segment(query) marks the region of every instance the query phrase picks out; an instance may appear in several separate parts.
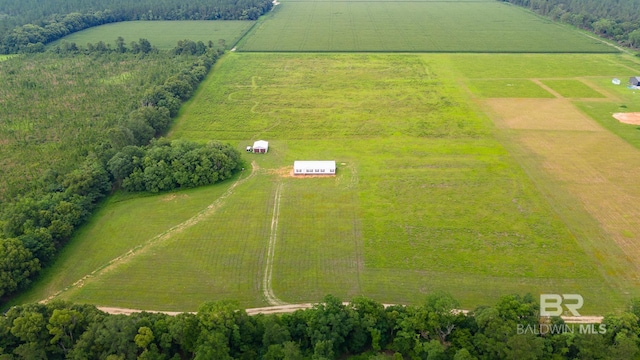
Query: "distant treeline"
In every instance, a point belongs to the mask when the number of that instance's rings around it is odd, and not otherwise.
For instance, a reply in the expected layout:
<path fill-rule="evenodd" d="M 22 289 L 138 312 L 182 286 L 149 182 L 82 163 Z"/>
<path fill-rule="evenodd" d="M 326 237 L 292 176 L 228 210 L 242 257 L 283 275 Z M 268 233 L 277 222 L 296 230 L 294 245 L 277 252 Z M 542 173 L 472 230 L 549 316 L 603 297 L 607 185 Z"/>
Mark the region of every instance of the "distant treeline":
<path fill-rule="evenodd" d="M 604 37 L 615 41 L 621 45 L 640 49 L 640 0 L 499 0 L 528 8 L 542 15 L 547 16 L 555 20 L 570 24 L 593 32 Z"/>
<path fill-rule="evenodd" d="M 142 0 L 133 2 L 128 0 L 53 0 L 49 1 L 27 0 L 22 1 L 8 0 L 0 0 L 0 53 L 5 54 L 21 52 L 41 51 L 43 45 L 61 38 L 69 34 L 88 28 L 108 23 L 138 20 L 254 20 L 272 8 L 271 0 L 217 0 L 213 1 L 201 0 Z"/>
<path fill-rule="evenodd" d="M 166 131 L 183 101 L 189 98 L 223 51 L 205 47 L 200 43 L 184 40 L 172 52 L 179 54 L 203 52 L 189 67 L 147 91 L 138 109 L 131 112 L 122 124 L 109 130 L 105 141 L 90 149 L 84 161 L 73 171 L 62 174 L 49 171 L 31 187 L 31 191 L 3 204 L 0 215 L 0 298 L 26 287 L 43 266 L 49 265 L 57 253 L 71 237 L 75 229 L 86 220 L 99 201 L 122 182 L 126 189 L 133 191 L 146 190 L 154 192 L 182 187 L 190 187 L 208 184 L 226 179 L 241 166 L 239 152 L 229 146 L 216 143 L 199 145 L 183 141 L 179 142 L 153 141 L 149 146 L 141 147 Z M 146 49 L 153 49 L 142 40 L 137 45 Z M 119 51 L 135 51 L 125 47 Z M 68 48 L 64 51 L 81 51 Z M 94 45 L 94 53 L 99 51 Z"/>
<path fill-rule="evenodd" d="M 636 301 L 624 314 L 605 316 L 602 324 L 566 324 L 558 317 L 542 320 L 537 315 L 539 307 L 531 296 L 504 296 L 495 305 L 480 307 L 466 314 L 457 311 L 459 303 L 448 294 L 433 294 L 416 306 L 385 306 L 373 300 L 357 296 L 347 306 L 334 296 L 326 296 L 322 302 L 306 310 L 299 310 L 293 313 L 251 316 L 232 302 L 211 302 L 201 305 L 196 314 L 183 313 L 176 316 L 154 313 L 136 313 L 129 316 L 105 314 L 91 305 L 78 305 L 58 301 L 47 304 L 29 304 L 11 308 L 0 320 L 0 359 L 147 359 L 166 360 L 170 359 L 229 360 L 234 359 L 293 360 L 314 359 L 389 360 L 418 359 L 433 360 L 514 359 L 523 360 L 546 359 L 634 359 L 639 354 L 638 345 L 640 309 Z"/>

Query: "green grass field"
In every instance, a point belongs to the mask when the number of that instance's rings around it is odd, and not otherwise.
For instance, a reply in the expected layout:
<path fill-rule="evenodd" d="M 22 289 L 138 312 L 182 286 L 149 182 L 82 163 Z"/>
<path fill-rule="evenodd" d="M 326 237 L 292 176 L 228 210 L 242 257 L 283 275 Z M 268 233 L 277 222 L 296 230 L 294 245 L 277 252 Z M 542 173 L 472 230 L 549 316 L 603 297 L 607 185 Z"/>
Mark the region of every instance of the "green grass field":
<path fill-rule="evenodd" d="M 469 82 L 469 87 L 473 93 L 480 97 L 493 98 L 550 98 L 554 96 L 542 88 L 535 83 L 528 79 L 501 79 L 497 80 L 476 80 Z"/>
<path fill-rule="evenodd" d="M 241 38 L 254 22 L 250 21 L 132 21 L 114 23 L 90 28 L 67 36 L 49 45 L 54 47 L 62 42 L 74 42 L 79 45 L 94 44 L 100 41 L 114 45 L 116 39 L 120 36 L 124 38 L 127 45 L 133 41 L 137 41 L 141 38 L 147 39 L 151 44 L 159 49 L 173 49 L 179 40 L 188 39 L 194 41 L 202 41 L 206 44 L 211 40 L 216 47 L 221 45 L 220 39 L 224 41 L 224 47 L 229 48 Z"/>
<path fill-rule="evenodd" d="M 541 55 L 518 57 L 507 55 L 477 55 L 253 54 L 235 53 L 224 57 L 188 105 L 169 136 L 201 141 L 217 138 L 242 148 L 259 138 L 271 141 L 268 155 L 246 154 L 245 159 L 257 163 L 252 176 L 247 168 L 238 178 L 218 185 L 182 192 L 108 202 L 70 244 L 56 264 L 20 301 L 43 299 L 56 294 L 61 298 L 101 305 L 168 310 L 194 310 L 204 300 L 235 299 L 245 306 L 265 306 L 264 286 L 269 240 L 275 234 L 271 289 L 280 300 L 291 303 L 317 301 L 328 292 L 347 298 L 360 293 L 385 302 L 416 303 L 436 289 L 451 292 L 467 308 L 494 302 L 499 296 L 512 293 L 579 293 L 585 296 L 584 314 L 604 313 L 622 308 L 629 296 L 638 295 L 635 273 L 635 220 L 618 221 L 637 206 L 623 195 L 640 196 L 631 181 L 609 176 L 601 190 L 598 185 L 609 171 L 620 173 L 614 154 L 589 150 L 589 144 L 618 150 L 621 159 L 634 165 L 639 151 L 597 125 L 566 98 L 485 98 L 498 79 L 490 76 L 504 65 L 506 78 L 531 81 L 554 77 L 575 87 L 574 80 L 635 107 L 640 105 L 630 94 L 620 99 L 604 80 L 625 73 L 627 58 L 617 55 Z M 289 175 L 294 159 L 336 159 L 337 177 L 297 179 Z M 550 105 L 564 113 L 559 123 L 547 115 L 529 119 Z M 503 60 L 508 58 L 527 69 L 523 73 Z M 602 98 L 576 105 L 609 103 Z M 487 69 L 482 75 L 463 64 Z M 612 198 L 619 207 L 607 207 Z M 478 93 L 463 90 L 475 86 Z"/>
<path fill-rule="evenodd" d="M 563 97 L 572 98 L 602 98 L 605 96 L 598 92 L 588 85 L 578 80 L 542 80 L 542 83 L 558 93 Z"/>
<path fill-rule="evenodd" d="M 576 31 L 537 16 L 518 7 L 494 1 L 458 2 L 413 1 L 409 2 L 383 1 L 364 2 L 346 1 L 314 1 L 290 2 L 286 1 L 279 5 L 239 43 L 238 51 L 273 51 L 300 52 L 313 51 L 372 52 L 467 52 L 566 53 L 571 52 L 606 53 L 618 52 L 615 48 L 585 36 Z"/>
<path fill-rule="evenodd" d="M 300 1 L 283 2 L 253 26 L 252 22 L 138 22 L 111 24 L 78 33 L 63 39 L 81 44 L 125 38 L 127 43 L 143 37 L 159 48 L 172 48 L 179 39 L 224 41 L 228 48 L 251 28 L 237 45 L 239 51 L 225 55 L 181 112 L 168 137 L 205 142 L 215 138 L 236 145 L 246 159 L 246 170 L 223 184 L 151 196 L 118 194 L 106 201 L 29 291 L 15 299 L 14 303 L 56 298 L 102 305 L 157 310 L 194 311 L 203 301 L 232 299 L 247 307 L 318 301 L 328 292 L 346 299 L 361 294 L 386 303 L 418 303 L 435 290 L 450 292 L 467 308 L 494 303 L 504 294 L 576 293 L 584 295 L 583 314 L 604 314 L 624 308 L 629 298 L 639 295 L 640 215 L 640 132 L 635 125 L 620 124 L 611 113 L 640 111 L 640 93 L 610 83 L 613 77 L 626 79 L 640 69 L 638 59 L 617 53 L 614 48 L 508 4 L 492 1 Z M 301 178 L 290 175 L 294 160 L 337 160 L 337 176 L 322 178 Z M 96 88 L 122 86 L 135 80 L 136 70 L 103 73 Z M 267 155 L 244 153 L 244 147 L 259 139 L 270 141 Z M 6 134 L 30 130 L 6 127 Z"/>

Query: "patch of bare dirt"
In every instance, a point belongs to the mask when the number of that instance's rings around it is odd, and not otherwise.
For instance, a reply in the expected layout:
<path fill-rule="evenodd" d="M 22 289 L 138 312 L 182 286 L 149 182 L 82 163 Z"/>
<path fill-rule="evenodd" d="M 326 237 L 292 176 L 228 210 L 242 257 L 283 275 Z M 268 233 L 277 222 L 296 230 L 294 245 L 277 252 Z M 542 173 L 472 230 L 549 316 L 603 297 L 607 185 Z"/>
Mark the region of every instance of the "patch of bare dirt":
<path fill-rule="evenodd" d="M 632 112 L 630 113 L 614 113 L 613 116 L 615 118 L 619 121 L 626 124 L 636 125 L 640 125 L 640 112 Z"/>

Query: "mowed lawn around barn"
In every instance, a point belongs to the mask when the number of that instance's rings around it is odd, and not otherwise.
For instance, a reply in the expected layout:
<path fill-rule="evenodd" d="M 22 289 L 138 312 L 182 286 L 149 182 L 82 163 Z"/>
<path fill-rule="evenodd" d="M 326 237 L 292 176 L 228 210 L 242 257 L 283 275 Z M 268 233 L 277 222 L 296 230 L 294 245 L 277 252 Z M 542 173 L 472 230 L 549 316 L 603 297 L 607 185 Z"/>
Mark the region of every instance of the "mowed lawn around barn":
<path fill-rule="evenodd" d="M 147 39 L 152 45 L 162 50 L 166 50 L 174 48 L 180 40 L 188 39 L 194 41 L 201 41 L 207 44 L 211 40 L 214 46 L 230 49 L 253 25 L 254 21 L 200 21 L 191 20 L 187 21 L 135 21 L 112 23 L 90 28 L 67 36 L 47 46 L 54 47 L 64 42 L 72 42 L 84 47 L 87 43 L 96 44 L 100 40 L 115 47 L 115 42 L 118 37 L 124 38 L 126 45 L 133 41 L 137 42 L 141 38 Z"/>
<path fill-rule="evenodd" d="M 26 299 L 46 298 L 67 287 L 58 297 L 101 305 L 163 310 L 193 310 L 204 300 L 236 299 L 244 306 L 266 306 L 264 283 L 270 239 L 275 235 L 271 285 L 274 295 L 289 303 L 316 301 L 329 292 L 345 298 L 361 293 L 385 302 L 417 303 L 427 294 L 439 290 L 451 292 L 467 308 L 494 302 L 500 296 L 513 293 L 581 293 L 585 298 L 584 314 L 599 314 L 624 307 L 627 297 L 637 294 L 636 263 L 608 226 L 585 205 L 590 193 L 612 196 L 620 192 L 595 192 L 593 187 L 573 186 L 566 181 L 585 182 L 584 173 L 567 174 L 557 172 L 572 161 L 569 153 L 554 160 L 549 142 L 537 149 L 533 142 L 543 140 L 546 132 L 517 129 L 528 123 L 509 118 L 509 104 L 550 103 L 567 116 L 561 145 L 570 148 L 586 131 L 574 122 L 589 121 L 586 129 L 605 137 L 608 144 L 624 147 L 623 140 L 605 131 L 564 98 L 490 99 L 470 87 L 481 84 L 476 79 L 493 80 L 498 64 L 515 69 L 527 65 L 526 74 L 506 71 L 507 77 L 543 84 L 546 78 L 574 80 L 588 85 L 630 71 L 618 55 L 512 55 L 405 55 L 253 54 L 233 53 L 222 59 L 177 120 L 170 137 L 202 141 L 218 138 L 243 148 L 259 138 L 271 141 L 267 155 L 245 154 L 246 162 L 256 161 L 250 177 L 248 167 L 238 179 L 211 187 L 106 204 L 94 220 L 75 239 L 51 273 L 66 269 L 65 280 L 51 286 L 38 284 Z M 163 225 L 150 227 L 128 244 L 89 265 L 75 266 L 91 253 L 76 245 L 91 241 L 106 244 L 113 239 L 124 239 L 145 221 L 105 228 L 102 217 L 115 211 L 125 219 L 152 218 L 184 194 L 199 202 L 174 208 L 180 216 Z M 337 176 L 325 178 L 296 178 L 289 175 L 294 160 L 337 160 Z M 189 226 L 165 236 L 171 227 L 186 221 Z M 597 93 L 613 96 L 607 87 L 592 85 Z M 600 154 L 577 163 L 586 169 Z M 627 201 L 617 215 L 635 209 Z M 215 211 L 197 215 L 215 201 Z M 128 256 L 129 248 L 148 243 Z M 486 73 L 473 71 L 485 67 Z"/>
<path fill-rule="evenodd" d="M 572 29 L 535 15 L 527 10 L 502 2 L 492 1 L 475 1 L 471 2 L 449 1 L 282 1 L 243 38 L 238 46 L 238 51 L 283 51 L 287 52 L 330 51 L 353 52 L 478 52 L 555 53 L 614 53 L 619 51 L 615 48 Z"/>

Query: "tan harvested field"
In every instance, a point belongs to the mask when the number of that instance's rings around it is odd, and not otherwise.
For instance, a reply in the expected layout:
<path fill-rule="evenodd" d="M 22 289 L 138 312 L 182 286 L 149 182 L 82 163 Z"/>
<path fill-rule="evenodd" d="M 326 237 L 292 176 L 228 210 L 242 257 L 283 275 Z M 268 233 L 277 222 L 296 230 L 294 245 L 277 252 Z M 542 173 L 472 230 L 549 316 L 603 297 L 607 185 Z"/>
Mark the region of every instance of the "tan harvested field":
<path fill-rule="evenodd" d="M 560 130 L 583 131 L 600 131 L 604 130 L 598 124 L 582 113 L 576 110 L 575 106 L 569 101 L 565 99 L 518 99 L 500 98 L 498 99 L 488 99 L 486 102 L 495 114 L 495 122 L 498 127 L 508 129 L 535 130 Z"/>
<path fill-rule="evenodd" d="M 584 211 L 596 222 L 602 232 L 600 236 L 593 234 L 583 237 L 582 247 L 601 264 L 600 270 L 605 277 L 621 286 L 621 290 L 640 283 L 639 275 L 640 265 L 640 188 L 637 183 L 640 178 L 640 151 L 619 137 L 605 129 L 580 111 L 570 102 L 564 99 L 485 99 L 485 103 L 495 123 L 501 130 L 504 139 L 520 159 L 521 163 L 550 199 L 557 204 L 560 215 L 565 214 L 565 221 L 574 215 Z M 583 231 L 579 227 L 584 224 L 575 220 L 573 225 L 574 231 Z"/>

